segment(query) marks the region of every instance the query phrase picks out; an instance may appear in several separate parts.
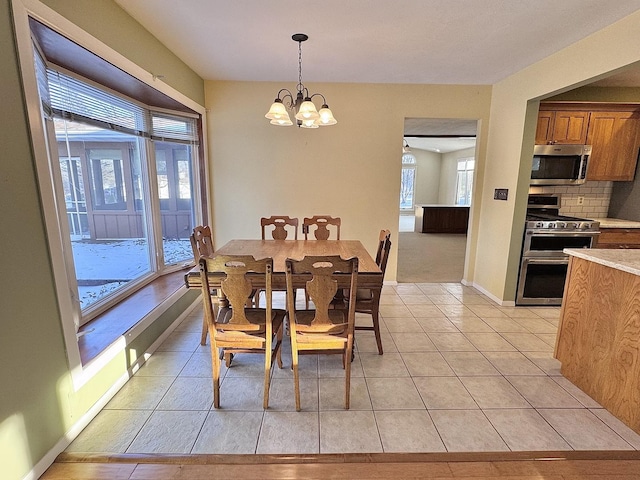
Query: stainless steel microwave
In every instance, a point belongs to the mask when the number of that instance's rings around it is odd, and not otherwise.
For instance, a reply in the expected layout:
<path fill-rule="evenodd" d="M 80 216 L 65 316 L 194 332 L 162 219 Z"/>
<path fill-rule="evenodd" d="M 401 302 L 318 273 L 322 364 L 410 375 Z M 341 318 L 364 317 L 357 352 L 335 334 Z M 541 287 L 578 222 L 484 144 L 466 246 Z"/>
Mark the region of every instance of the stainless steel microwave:
<path fill-rule="evenodd" d="M 535 145 L 532 164 L 531 177 L 531 185 L 579 185 L 585 183 L 586 179 L 588 161 L 592 147 L 588 145 L 559 145 Z"/>

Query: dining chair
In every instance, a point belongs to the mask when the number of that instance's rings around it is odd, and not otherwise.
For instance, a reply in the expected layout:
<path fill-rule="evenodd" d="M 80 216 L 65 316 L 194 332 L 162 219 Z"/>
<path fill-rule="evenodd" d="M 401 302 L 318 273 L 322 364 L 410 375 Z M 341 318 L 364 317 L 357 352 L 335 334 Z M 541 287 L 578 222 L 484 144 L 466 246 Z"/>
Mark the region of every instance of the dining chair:
<path fill-rule="evenodd" d="M 343 366 L 345 370 L 345 408 L 350 409 L 350 385 L 355 315 L 355 297 L 357 286 L 358 258 L 354 257 L 345 260 L 338 256 L 307 256 L 300 260 L 286 259 L 287 313 L 291 338 L 292 364 L 294 375 L 295 398 L 296 410 L 301 411 L 298 364 L 300 354 L 342 354 Z M 302 276 L 309 277 L 305 284 L 305 288 L 314 304 L 315 308 L 297 310 L 293 293 L 294 277 Z M 331 309 L 330 305 L 339 288 L 338 279 L 342 287 L 349 288 L 349 309 Z"/>
<path fill-rule="evenodd" d="M 360 288 L 356 292 L 355 312 L 360 313 L 364 313 L 372 316 L 372 325 L 356 325 L 354 330 L 374 331 L 379 355 L 383 355 L 383 349 L 379 324 L 379 307 L 380 295 L 375 295 L 371 289 L 364 289 Z M 379 241 L 375 261 L 381 270 L 384 279 L 385 272 L 391 245 L 390 237 L 391 233 L 389 230 L 380 230 Z"/>
<path fill-rule="evenodd" d="M 283 322 L 286 311 L 272 308 L 272 284 L 273 258 L 255 260 L 252 255 L 217 256 L 213 257 L 201 257 L 199 262 L 205 318 L 207 323 L 210 337 L 214 395 L 214 408 L 220 408 L 220 382 L 221 356 L 225 359 L 227 367 L 231 367 L 233 356 L 238 353 L 256 353 L 264 355 L 264 379 L 263 408 L 268 409 L 270 378 L 273 361 L 277 360 L 278 366 L 282 369 L 281 348 L 283 333 Z M 226 297 L 228 305 L 220 308 L 215 316 L 210 289 L 210 275 L 220 276 L 220 293 Z M 266 308 L 250 308 L 246 306 L 247 298 L 252 289 L 256 288 L 255 283 L 263 284 L 266 294 Z M 223 350 L 220 356 L 218 349 Z"/>
<path fill-rule="evenodd" d="M 205 256 L 212 257 L 214 253 L 212 234 L 210 226 L 199 225 L 194 228 L 192 233 L 190 236 L 190 241 L 195 261 L 197 265 L 201 256 Z M 203 322 L 201 334 L 201 345 L 205 345 L 207 336 L 208 328 L 206 321 L 203 317 Z M 217 298 L 217 293 L 214 288 L 210 293 L 210 294 Z M 214 304 L 214 308 L 217 310 L 217 304 Z"/>
<path fill-rule="evenodd" d="M 333 217 L 325 215 L 319 215 L 309 218 L 304 217 L 302 229 L 306 241 L 310 232 L 310 228 L 313 227 L 313 232 L 315 240 L 328 240 L 331 234 L 328 226 L 333 226 L 336 233 L 335 239 L 340 241 L 340 235 L 341 217 Z"/>
<path fill-rule="evenodd" d="M 272 226 L 275 228 L 271 231 L 271 235 L 274 240 L 283 240 L 287 239 L 291 229 L 287 230 L 287 226 L 293 227 L 294 240 L 298 240 L 298 228 L 299 222 L 298 218 L 291 218 L 288 216 L 272 216 L 268 218 L 264 217 L 261 218 L 262 240 L 266 240 L 266 227 Z"/>

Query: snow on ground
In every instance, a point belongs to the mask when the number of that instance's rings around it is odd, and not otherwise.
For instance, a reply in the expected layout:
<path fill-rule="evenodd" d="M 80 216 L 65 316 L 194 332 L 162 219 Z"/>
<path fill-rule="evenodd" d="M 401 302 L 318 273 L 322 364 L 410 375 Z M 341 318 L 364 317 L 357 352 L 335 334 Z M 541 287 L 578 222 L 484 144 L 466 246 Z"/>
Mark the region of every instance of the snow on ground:
<path fill-rule="evenodd" d="M 148 246 L 145 239 L 128 239 L 126 240 L 113 240 L 97 241 L 87 240 L 73 241 L 72 245 L 81 306 L 84 308 L 109 294 L 129 281 L 150 272 Z M 189 239 L 183 240 L 164 240 L 164 247 L 165 264 L 169 265 L 191 260 L 193 256 Z"/>

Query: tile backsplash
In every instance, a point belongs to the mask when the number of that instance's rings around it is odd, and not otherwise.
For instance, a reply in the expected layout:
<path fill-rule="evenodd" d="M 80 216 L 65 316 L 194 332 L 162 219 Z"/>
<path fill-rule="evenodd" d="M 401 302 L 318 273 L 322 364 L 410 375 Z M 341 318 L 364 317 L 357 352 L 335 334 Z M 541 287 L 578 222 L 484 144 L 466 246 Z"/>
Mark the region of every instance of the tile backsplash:
<path fill-rule="evenodd" d="M 613 182 L 609 181 L 588 181 L 584 184 L 579 186 L 536 186 L 530 187 L 529 193 L 535 193 L 560 194 L 561 198 L 561 203 L 560 214 L 562 215 L 593 219 L 604 218 L 608 216 L 609 205 L 613 186 Z M 579 204 L 579 197 L 582 197 L 582 205 Z"/>

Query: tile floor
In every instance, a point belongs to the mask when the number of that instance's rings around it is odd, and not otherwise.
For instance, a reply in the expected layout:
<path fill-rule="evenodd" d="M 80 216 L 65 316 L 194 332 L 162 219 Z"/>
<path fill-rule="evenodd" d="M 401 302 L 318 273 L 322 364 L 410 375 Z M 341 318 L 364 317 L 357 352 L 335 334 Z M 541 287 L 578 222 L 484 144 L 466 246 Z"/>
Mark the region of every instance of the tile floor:
<path fill-rule="evenodd" d="M 640 450 L 640 438 L 559 374 L 559 363 L 552 358 L 559 308 L 500 307 L 474 289 L 457 284 L 401 284 L 384 288 L 381 303 L 384 356 L 378 356 L 372 332 L 356 332 L 356 354 L 352 369 L 351 410 L 343 410 L 344 373 L 338 356 L 304 356 L 301 365 L 302 412 L 295 412 L 289 349 L 285 344 L 283 355 L 285 369 L 274 368 L 269 410 L 262 410 L 261 356 L 237 355 L 230 369 L 222 368 L 221 409 L 212 409 L 211 359 L 209 346 L 199 346 L 202 311 L 196 308 L 66 450 L 72 452 L 195 454 L 214 453 L 271 453 L 434 452 L 598 450 Z M 276 292 L 273 303 L 285 303 Z M 361 315 L 357 322 L 366 322 L 369 317 Z"/>

